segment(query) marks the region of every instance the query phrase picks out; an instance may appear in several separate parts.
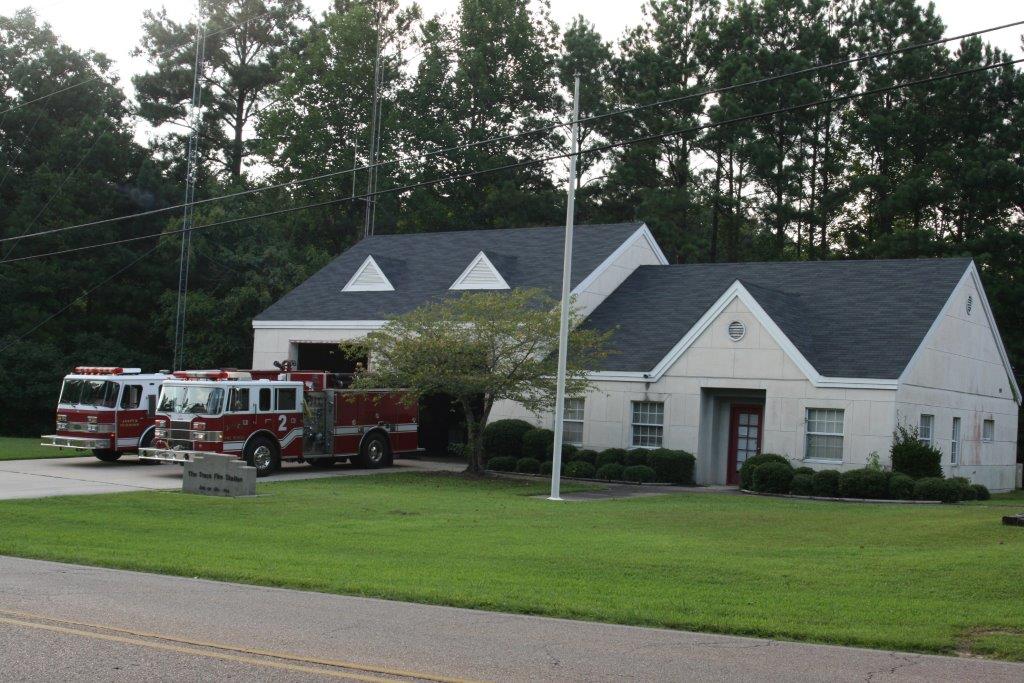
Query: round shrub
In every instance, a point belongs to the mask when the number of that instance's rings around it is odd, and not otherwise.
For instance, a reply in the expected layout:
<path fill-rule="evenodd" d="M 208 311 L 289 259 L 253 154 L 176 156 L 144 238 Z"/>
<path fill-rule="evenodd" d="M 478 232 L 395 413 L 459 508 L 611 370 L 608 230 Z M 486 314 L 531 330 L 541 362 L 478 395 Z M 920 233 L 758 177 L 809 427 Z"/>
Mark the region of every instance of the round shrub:
<path fill-rule="evenodd" d="M 960 490 L 960 500 L 966 501 L 975 500 L 976 498 L 976 493 L 972 487 L 971 481 L 964 477 L 953 477 L 948 479 L 948 481 L 955 482 Z"/>
<path fill-rule="evenodd" d="M 942 455 L 940 451 L 920 441 L 916 433 L 902 426 L 897 429 L 891 450 L 892 471 L 903 473 L 916 479 L 923 478 L 942 478 L 942 472 L 941 463 Z"/>
<path fill-rule="evenodd" d="M 794 495 L 801 495 L 808 496 L 813 495 L 813 490 L 812 481 L 813 475 L 803 472 L 795 471 L 790 486 L 790 493 Z M 810 468 L 801 468 L 805 470 Z"/>
<path fill-rule="evenodd" d="M 597 452 L 589 449 L 583 449 L 579 450 L 576 450 L 571 460 L 586 462 L 597 467 L 597 459 L 598 455 Z M 565 452 L 563 447 L 563 460 L 565 457 Z"/>
<path fill-rule="evenodd" d="M 522 449 L 520 457 L 528 457 L 543 461 L 552 457 L 554 435 L 552 430 L 538 428 L 534 428 L 524 433 L 522 437 Z"/>
<path fill-rule="evenodd" d="M 655 480 L 656 474 L 654 470 L 650 467 L 645 465 L 631 465 L 623 469 L 621 478 L 625 481 L 638 483 L 651 482 Z"/>
<path fill-rule="evenodd" d="M 897 472 L 893 472 L 889 480 L 889 497 L 896 500 L 910 500 L 914 498 L 914 487 L 915 483 L 913 479 L 907 475 Z"/>
<path fill-rule="evenodd" d="M 989 500 L 991 498 L 991 494 L 989 490 L 986 486 L 979 484 L 972 484 L 971 487 L 974 492 L 974 496 L 976 500 L 983 501 Z"/>
<path fill-rule="evenodd" d="M 822 470 L 814 473 L 812 477 L 812 485 L 813 495 L 825 497 L 837 497 L 839 493 L 839 487 L 840 473 L 835 470 Z"/>
<path fill-rule="evenodd" d="M 563 473 L 565 477 L 588 478 L 594 478 L 595 474 L 595 467 L 589 463 L 581 461 L 572 461 L 563 466 Z"/>
<path fill-rule="evenodd" d="M 490 458 L 487 462 L 487 468 L 494 471 L 503 472 L 512 472 L 516 470 L 518 459 L 506 456 Z"/>
<path fill-rule="evenodd" d="M 794 469 L 794 474 L 806 474 L 812 477 L 815 472 L 813 468 L 805 466 L 801 466 Z"/>
<path fill-rule="evenodd" d="M 679 484 L 694 485 L 694 475 L 695 457 L 687 452 L 661 448 L 649 451 L 647 455 L 647 465 L 655 471 L 657 481 Z"/>
<path fill-rule="evenodd" d="M 553 462 L 549 460 L 541 463 L 540 468 L 540 474 L 545 475 L 551 475 L 553 468 Z"/>
<path fill-rule="evenodd" d="M 597 458 L 595 463 L 598 468 L 607 464 L 617 464 L 624 465 L 627 453 L 626 449 L 618 448 L 608 448 L 597 454 Z"/>
<path fill-rule="evenodd" d="M 501 457 L 510 457 L 517 458 L 522 457 L 523 437 L 526 432 L 531 431 L 535 427 L 524 420 L 514 419 L 501 419 L 486 425 L 482 433 L 483 449 L 486 458 Z"/>
<path fill-rule="evenodd" d="M 959 501 L 961 492 L 959 485 L 955 482 L 936 477 L 927 477 L 918 480 L 915 484 L 914 493 L 914 497 L 919 500 L 936 500 L 945 503 L 955 503 Z"/>
<path fill-rule="evenodd" d="M 623 464 L 627 466 L 646 465 L 648 451 L 645 449 L 635 448 L 627 451 L 623 461 Z"/>
<path fill-rule="evenodd" d="M 740 485 L 742 489 L 748 490 L 752 490 L 753 482 L 753 473 L 755 469 L 764 464 L 770 462 L 779 462 L 789 465 L 789 461 L 786 457 L 776 454 L 766 453 L 747 458 L 740 468 Z"/>
<path fill-rule="evenodd" d="M 603 465 L 597 469 L 596 476 L 598 479 L 607 480 L 622 480 L 624 467 L 621 463 L 610 462 Z"/>
<path fill-rule="evenodd" d="M 787 462 L 770 461 L 762 464 L 753 469 L 752 481 L 753 491 L 768 493 L 789 493 L 792 480 L 794 476 L 793 467 Z"/>
<path fill-rule="evenodd" d="M 864 468 L 846 471 L 841 474 L 839 480 L 839 493 L 840 497 L 853 498 L 878 499 L 885 498 L 887 493 L 887 483 L 885 474 L 877 470 Z"/>
<path fill-rule="evenodd" d="M 527 474 L 536 474 L 540 472 L 541 462 L 534 458 L 520 458 L 516 464 L 516 472 Z"/>

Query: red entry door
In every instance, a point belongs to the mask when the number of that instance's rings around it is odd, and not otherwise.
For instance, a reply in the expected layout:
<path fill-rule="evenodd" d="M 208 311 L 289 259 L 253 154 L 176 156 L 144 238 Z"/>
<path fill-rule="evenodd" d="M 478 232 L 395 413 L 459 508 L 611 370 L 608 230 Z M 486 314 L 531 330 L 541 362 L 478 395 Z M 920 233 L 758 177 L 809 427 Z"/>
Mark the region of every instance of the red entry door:
<path fill-rule="evenodd" d="M 763 425 L 763 405 L 733 405 L 731 409 L 729 436 L 729 443 L 727 473 L 727 484 L 736 485 L 740 484 L 739 469 L 748 457 L 761 453 L 761 448 Z"/>

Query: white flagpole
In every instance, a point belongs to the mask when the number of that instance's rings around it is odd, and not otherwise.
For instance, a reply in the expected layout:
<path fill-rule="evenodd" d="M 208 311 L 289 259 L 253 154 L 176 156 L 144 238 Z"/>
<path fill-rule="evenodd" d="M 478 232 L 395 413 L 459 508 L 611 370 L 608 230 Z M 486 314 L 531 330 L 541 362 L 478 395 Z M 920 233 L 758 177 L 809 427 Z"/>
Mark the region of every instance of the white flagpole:
<path fill-rule="evenodd" d="M 579 92 L 580 80 L 578 72 L 575 77 L 571 134 L 571 145 L 570 168 L 568 182 L 565 239 L 562 280 L 561 309 L 559 336 L 556 399 L 554 423 L 554 435 L 551 489 L 549 500 L 561 501 L 560 492 L 563 428 L 568 340 L 574 217 L 574 211 L 578 149 Z"/>

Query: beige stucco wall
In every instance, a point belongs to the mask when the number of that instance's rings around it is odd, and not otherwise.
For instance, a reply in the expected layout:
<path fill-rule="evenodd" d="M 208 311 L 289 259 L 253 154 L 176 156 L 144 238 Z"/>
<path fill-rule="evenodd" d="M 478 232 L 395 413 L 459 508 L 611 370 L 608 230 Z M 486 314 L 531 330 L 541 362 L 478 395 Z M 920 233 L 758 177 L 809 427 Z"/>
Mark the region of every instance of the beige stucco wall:
<path fill-rule="evenodd" d="M 973 278 L 967 278 L 955 291 L 946 310 L 915 359 L 908 367 L 897 393 L 897 415 L 901 424 L 919 427 L 921 414 L 934 415 L 934 445 L 943 452 L 943 468 L 947 476 L 965 476 L 996 491 L 1012 489 L 1015 484 L 1018 407 L 1013 397 L 1013 390 L 996 342 L 996 337 L 983 307 L 983 293 L 979 292 Z M 952 417 L 961 417 L 961 455 L 957 467 L 951 464 Z M 994 420 L 994 441 L 987 443 L 982 441 L 983 420 Z M 972 313 L 967 314 L 966 303 L 969 296 L 973 299 Z"/>
<path fill-rule="evenodd" d="M 703 390 L 762 390 L 765 395 L 763 451 L 784 454 L 800 465 L 805 455 L 805 409 L 812 407 L 844 409 L 844 447 L 842 463 L 805 463 L 816 468 L 850 469 L 863 466 L 872 450 L 884 457 L 888 452 L 895 423 L 895 391 L 883 389 L 843 389 L 815 387 L 741 301 L 735 298 L 656 383 L 599 380 L 585 398 L 584 445 L 590 448 L 631 447 L 631 402 L 640 400 L 663 401 L 665 405 L 664 447 L 687 450 L 698 455 L 698 482 L 719 484 L 724 478 L 724 447 L 701 435 L 701 417 L 709 397 Z M 506 401 L 495 406 L 491 419 L 516 416 L 550 428 L 554 418 L 549 414 L 532 416 L 519 405 Z M 736 319 L 746 325 L 746 335 L 736 343 L 728 337 L 727 326 Z M 705 452 L 716 445 L 718 452 Z"/>

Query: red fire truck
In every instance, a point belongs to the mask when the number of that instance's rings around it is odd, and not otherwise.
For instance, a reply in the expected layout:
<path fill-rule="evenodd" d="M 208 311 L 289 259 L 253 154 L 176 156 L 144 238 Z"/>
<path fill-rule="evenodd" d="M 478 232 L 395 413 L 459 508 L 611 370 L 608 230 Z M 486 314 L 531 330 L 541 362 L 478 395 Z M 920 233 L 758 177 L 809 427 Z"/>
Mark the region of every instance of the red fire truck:
<path fill-rule="evenodd" d="M 152 419 L 155 413 L 156 399 L 166 374 L 142 374 L 138 368 L 80 366 L 64 378 L 56 413 L 56 434 L 42 436 L 42 445 L 90 452 L 102 461 L 111 462 L 150 444 L 154 431 Z"/>
<path fill-rule="evenodd" d="M 394 456 L 418 451 L 418 407 L 415 401 L 405 403 L 406 393 L 398 390 L 363 391 L 345 388 L 352 377 L 327 372 L 210 370 L 176 372 L 163 384 L 156 411 L 153 446 L 140 450 L 141 459 L 182 464 L 199 454 L 212 452 L 235 455 L 257 469 L 259 477 L 275 472 L 283 461 L 303 461 L 317 467 L 328 467 L 345 458 L 362 467 L 376 468 L 390 465 Z"/>

